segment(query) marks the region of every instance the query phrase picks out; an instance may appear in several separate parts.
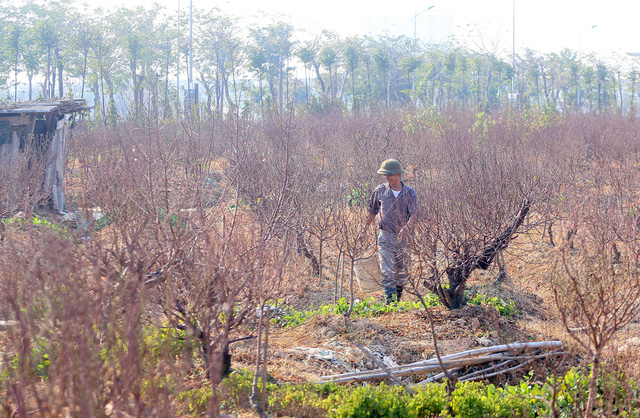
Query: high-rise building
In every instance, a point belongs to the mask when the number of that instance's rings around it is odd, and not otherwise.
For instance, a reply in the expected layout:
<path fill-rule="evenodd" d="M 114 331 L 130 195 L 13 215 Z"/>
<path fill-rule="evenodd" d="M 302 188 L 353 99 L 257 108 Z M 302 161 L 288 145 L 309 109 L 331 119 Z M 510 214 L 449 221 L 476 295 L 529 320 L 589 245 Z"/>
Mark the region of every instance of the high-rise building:
<path fill-rule="evenodd" d="M 415 39 L 425 43 L 443 43 L 451 40 L 454 34 L 454 21 L 453 14 L 447 11 L 435 10 L 417 11 L 412 15 L 396 15 L 374 16 L 366 18 L 364 33 L 373 37 L 381 35 L 396 37 L 403 35 L 411 39 Z"/>

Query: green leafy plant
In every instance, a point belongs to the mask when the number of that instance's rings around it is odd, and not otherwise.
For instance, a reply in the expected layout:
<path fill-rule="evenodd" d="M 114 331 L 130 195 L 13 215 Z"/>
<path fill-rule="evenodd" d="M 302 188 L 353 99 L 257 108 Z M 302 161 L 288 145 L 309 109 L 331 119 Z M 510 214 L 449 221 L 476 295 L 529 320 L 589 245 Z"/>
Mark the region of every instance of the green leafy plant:
<path fill-rule="evenodd" d="M 330 396 L 338 393 L 342 393 L 349 390 L 347 387 L 337 385 L 333 383 L 327 383 L 320 385 L 309 384 L 299 385 L 283 385 L 270 395 L 269 407 L 269 411 L 279 416 L 291 416 L 322 417 L 327 415 L 327 410 L 331 408 L 331 402 L 328 400 Z"/>
<path fill-rule="evenodd" d="M 20 227 L 26 227 L 27 225 L 31 225 L 35 227 L 41 227 L 48 228 L 55 232 L 61 237 L 66 239 L 70 239 L 71 235 L 66 227 L 55 224 L 48 220 L 35 215 L 31 219 L 27 220 L 19 217 L 2 219 L 1 222 L 5 225 L 9 225 L 15 223 Z"/>
<path fill-rule="evenodd" d="M 218 395 L 221 402 L 220 406 L 223 411 L 232 412 L 241 409 L 246 409 L 250 408 L 249 399 L 251 393 L 254 376 L 252 372 L 244 370 L 237 370 L 232 373 L 223 380 L 218 388 Z M 267 381 L 266 390 L 269 394 L 276 392 L 278 385 Z M 262 392 L 263 383 L 262 379 L 258 379 L 258 392 Z"/>
<path fill-rule="evenodd" d="M 0 376 L 0 382 L 4 379 L 9 379 L 21 370 L 29 374 L 34 373 L 41 379 L 47 379 L 50 365 L 51 367 L 51 358 L 56 358 L 55 353 L 51 353 L 52 349 L 51 345 L 48 340 L 39 337 L 31 342 L 31 348 L 27 355 L 23 356 L 16 354 L 12 356 L 9 366 Z"/>
<path fill-rule="evenodd" d="M 511 300 L 506 301 L 496 296 L 491 297 L 483 294 L 478 293 L 470 299 L 469 299 L 468 303 L 472 305 L 480 305 L 491 306 L 495 308 L 498 313 L 502 316 L 509 318 L 516 318 L 521 316 L 521 312 L 516 308 L 515 303 Z"/>
<path fill-rule="evenodd" d="M 308 384 L 289 384 L 277 385 L 267 382 L 268 406 L 267 411 L 277 416 L 336 417 L 427 417 L 450 416 L 479 417 L 550 416 L 553 393 L 553 386 L 557 387 L 556 407 L 559 416 L 572 416 L 579 404 L 584 404 L 588 388 L 589 375 L 579 368 L 570 369 L 557 383 L 551 376 L 543 385 L 531 382 L 531 377 L 525 377 L 518 384 L 501 387 L 479 382 L 462 382 L 458 384 L 448 400 L 444 384 L 433 383 L 414 387 L 415 395 L 411 396 L 404 388 L 387 384 L 360 386 L 344 386 L 328 383 L 320 385 Z M 598 406 L 610 401 L 615 415 L 625 415 L 638 410 L 638 383 L 623 374 L 610 373 L 599 380 L 598 389 Z M 244 371 L 237 371 L 225 379 L 220 386 L 219 391 L 223 411 L 235 413 L 242 409 L 248 409 L 253 373 Z M 208 389 L 192 389 L 181 394 L 180 399 L 191 414 L 202 414 L 206 409 L 206 405 L 211 393 Z M 263 384 L 259 381 L 260 391 Z"/>
<path fill-rule="evenodd" d="M 349 206 L 364 206 L 367 202 L 368 197 L 371 192 L 371 183 L 365 183 L 364 187 L 355 187 L 345 198 L 345 199 Z"/>
<path fill-rule="evenodd" d="M 187 412 L 194 415 L 201 416 L 205 414 L 207 410 L 207 405 L 213 393 L 211 387 L 205 387 L 201 388 L 193 388 L 179 394 L 178 397 L 183 414 Z"/>
<path fill-rule="evenodd" d="M 383 383 L 376 387 L 358 387 L 348 393 L 339 393 L 329 397 L 329 399 L 334 406 L 328 415 L 339 418 L 398 417 L 398 418 L 410 416 L 409 404 L 405 396 L 404 389 L 399 386 L 389 386 Z"/>
<path fill-rule="evenodd" d="M 447 400 L 445 386 L 438 384 L 429 384 L 421 387 L 415 396 L 411 397 L 408 403 L 408 407 L 411 415 L 419 418 L 436 417 L 441 415 L 447 409 Z"/>
<path fill-rule="evenodd" d="M 290 307 L 283 308 L 284 314 L 278 316 L 273 320 L 276 324 L 285 328 L 293 327 L 301 324 L 310 318 L 319 315 L 343 315 L 349 308 L 349 302 L 346 298 L 342 298 L 335 304 L 327 304 L 323 305 L 317 309 L 312 308 L 305 311 L 298 311 Z M 354 317 L 370 317 L 391 312 L 404 312 L 422 309 L 422 305 L 416 301 L 410 301 L 394 302 L 389 305 L 372 297 L 362 300 L 356 300 L 351 314 Z M 425 300 L 429 307 L 435 306 L 439 303 L 436 295 L 430 294 L 425 296 Z"/>

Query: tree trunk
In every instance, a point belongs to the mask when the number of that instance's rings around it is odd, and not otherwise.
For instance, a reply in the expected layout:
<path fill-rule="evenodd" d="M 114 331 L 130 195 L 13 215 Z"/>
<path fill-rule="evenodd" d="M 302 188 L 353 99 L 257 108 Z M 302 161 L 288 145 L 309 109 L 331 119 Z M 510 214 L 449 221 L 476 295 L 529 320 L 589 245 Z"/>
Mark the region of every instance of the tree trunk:
<path fill-rule="evenodd" d="M 62 60 L 60 56 L 60 51 L 59 47 L 56 47 L 55 52 L 55 57 L 57 66 L 58 76 L 58 93 L 60 98 L 64 97 L 63 80 L 63 68 L 64 68 Z"/>
<path fill-rule="evenodd" d="M 43 92 L 44 99 L 49 98 L 49 82 L 51 62 L 51 51 L 49 48 L 47 51 L 46 69 L 44 81 Z"/>
<path fill-rule="evenodd" d="M 17 50 L 16 53 L 16 60 L 14 68 L 14 102 L 17 102 L 17 95 L 18 77 L 18 70 L 19 58 L 19 54 Z"/>
<path fill-rule="evenodd" d="M 437 294 L 443 305 L 449 309 L 461 309 L 466 303 L 463 290 L 467 279 L 471 272 L 465 273 L 462 267 L 458 269 L 447 269 L 446 273 L 449 281 L 449 289 L 440 287 L 437 288 Z"/>
<path fill-rule="evenodd" d="M 597 382 L 599 374 L 600 368 L 600 360 L 599 355 L 597 352 L 593 357 L 592 368 L 591 375 L 589 383 L 589 392 L 587 404 L 584 412 L 585 416 L 589 417 L 594 416 L 593 409 L 595 401 L 597 394 Z"/>
<path fill-rule="evenodd" d="M 350 303 L 349 307 L 347 311 L 344 315 L 346 318 L 349 318 L 353 310 L 354 302 L 354 289 L 353 285 L 354 273 L 354 258 L 350 258 Z"/>
<path fill-rule="evenodd" d="M 32 84 L 33 74 L 29 74 L 28 77 L 28 89 L 29 101 L 32 101 Z"/>
<path fill-rule="evenodd" d="M 313 275 L 316 277 L 320 277 L 320 266 L 318 261 L 316 257 L 307 247 L 306 243 L 304 239 L 304 229 L 302 232 L 298 233 L 297 237 L 298 251 L 301 254 L 305 257 L 309 259 L 312 265 Z"/>
<path fill-rule="evenodd" d="M 97 108 L 100 104 L 100 91 L 98 82 L 96 79 L 93 84 L 92 90 L 94 95 L 94 113 L 97 109 Z"/>
<path fill-rule="evenodd" d="M 317 80 L 319 81 L 321 89 L 321 92 L 324 93 L 326 92 L 326 87 L 323 79 L 321 76 L 320 71 L 320 67 L 317 63 L 313 62 L 313 64 L 316 74 Z"/>
<path fill-rule="evenodd" d="M 84 98 L 84 89 L 86 77 L 87 63 L 88 50 L 85 46 L 84 55 L 84 61 L 83 70 L 82 81 L 81 94 L 81 98 Z"/>
<path fill-rule="evenodd" d="M 525 199 L 513 223 L 508 227 L 495 239 L 485 247 L 479 255 L 472 255 L 458 254 L 456 260 L 446 268 L 445 272 L 447 276 L 449 284 L 448 289 L 437 283 L 434 284 L 433 289 L 444 306 L 450 309 L 458 309 L 465 305 L 464 295 L 464 291 L 467 280 L 473 271 L 478 268 L 484 270 L 488 269 L 491 264 L 500 251 L 506 249 L 510 241 L 517 230 L 524 220 L 530 208 L 531 202 Z"/>
<path fill-rule="evenodd" d="M 169 79 L 170 57 L 171 50 L 167 48 L 167 57 L 165 69 L 166 73 L 165 78 L 165 88 L 163 104 L 163 118 L 166 119 L 168 115 L 168 110 L 167 112 L 168 104 L 168 93 Z"/>

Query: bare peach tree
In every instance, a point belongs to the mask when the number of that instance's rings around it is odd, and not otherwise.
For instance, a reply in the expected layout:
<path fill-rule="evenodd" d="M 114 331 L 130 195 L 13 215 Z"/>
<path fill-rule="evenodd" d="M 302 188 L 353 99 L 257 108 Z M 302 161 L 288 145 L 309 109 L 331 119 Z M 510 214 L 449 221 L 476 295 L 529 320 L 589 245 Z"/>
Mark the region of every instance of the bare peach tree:
<path fill-rule="evenodd" d="M 596 408 L 597 383 L 602 371 L 604 353 L 620 330 L 627 326 L 640 313 L 640 267 L 638 263 L 638 223 L 637 202 L 631 190 L 635 190 L 631 176 L 626 175 L 615 179 L 613 187 L 599 187 L 605 184 L 595 185 L 592 196 L 585 199 L 569 216 L 562 229 L 564 238 L 558 245 L 552 280 L 554 299 L 563 324 L 569 335 L 586 353 L 592 368 L 589 383 L 588 399 L 581 412 L 585 416 L 599 415 L 605 411 Z M 616 188 L 623 194 L 614 193 Z M 569 229 L 575 233 L 568 234 Z"/>
<path fill-rule="evenodd" d="M 443 305 L 451 309 L 461 308 L 465 302 L 464 295 L 467 280 L 475 269 L 488 269 L 500 252 L 506 249 L 516 233 L 520 230 L 535 201 L 540 197 L 541 177 L 538 171 L 537 161 L 522 145 L 501 143 L 500 138 L 478 138 L 462 130 L 452 132 L 450 137 L 435 144 L 431 151 L 435 154 L 431 159 L 420 161 L 422 173 L 415 186 L 422 203 L 421 211 L 424 215 L 416 226 L 414 237 L 415 261 L 425 274 L 425 286 L 437 294 Z"/>
<path fill-rule="evenodd" d="M 340 206 L 340 195 L 334 192 L 317 193 L 312 199 L 308 207 L 310 212 L 305 219 L 305 228 L 309 233 L 318 242 L 318 266 L 317 273 L 319 277 L 323 277 L 323 266 L 325 255 L 325 244 L 333 238 L 337 233 L 338 215 Z M 335 184 L 328 184 L 323 187 L 335 187 Z"/>
<path fill-rule="evenodd" d="M 363 219 L 366 219 L 368 211 L 362 207 L 344 207 L 339 216 L 338 225 L 338 232 L 334 239 L 339 250 L 349 261 L 349 279 L 350 305 L 348 309 L 345 313 L 345 317 L 349 317 L 353 309 L 354 299 L 354 265 L 356 261 L 364 257 L 366 253 L 373 249 L 373 238 L 371 234 L 367 234 L 364 240 L 359 237 L 362 230 Z"/>
<path fill-rule="evenodd" d="M 235 171 L 228 156 L 221 155 L 219 145 L 207 145 L 210 138 L 238 131 L 222 125 L 206 135 L 196 126 L 169 126 L 162 127 L 128 127 L 108 132 L 97 130 L 75 143 L 71 151 L 78 161 L 77 170 L 71 170 L 70 180 L 77 183 L 69 201 L 83 212 L 103 214 L 102 222 L 89 222 L 85 231 L 51 234 L 51 239 L 43 239 L 39 229 L 34 229 L 32 243 L 25 247 L 21 240 L 10 242 L 1 256 L 5 275 L 3 298 L 7 318 L 17 319 L 15 355 L 22 366 L 11 379 L 10 395 L 22 413 L 34 409 L 45 415 L 61 415 L 67 407 L 88 416 L 110 413 L 178 415 L 176 399 L 166 391 L 167 378 L 180 389 L 185 374 L 201 363 L 214 393 L 207 410 L 212 414 L 219 414 L 219 402 L 215 395 L 217 386 L 228 369 L 229 343 L 252 334 L 248 326 L 255 318 L 256 307 L 287 292 L 284 278 L 290 251 L 287 232 L 260 222 L 231 186 L 249 180 Z M 203 203 L 210 192 L 208 179 L 221 163 L 223 172 L 218 178 L 217 201 Z M 71 332 L 81 332 L 83 348 L 78 350 Z M 48 385 L 39 385 L 38 366 L 48 377 Z M 17 259 L 28 269 L 7 268 Z M 194 350 L 200 353 L 199 359 L 192 356 Z M 163 370 L 173 370 L 169 378 Z"/>
<path fill-rule="evenodd" d="M 21 138 L 21 150 L 16 154 L 10 153 L 0 154 L 0 218 L 4 218 L 12 215 L 19 211 L 30 213 L 37 205 L 48 204 L 44 201 L 47 195 L 44 189 L 44 177 L 47 160 L 43 152 L 37 148 L 37 142 L 33 137 Z"/>

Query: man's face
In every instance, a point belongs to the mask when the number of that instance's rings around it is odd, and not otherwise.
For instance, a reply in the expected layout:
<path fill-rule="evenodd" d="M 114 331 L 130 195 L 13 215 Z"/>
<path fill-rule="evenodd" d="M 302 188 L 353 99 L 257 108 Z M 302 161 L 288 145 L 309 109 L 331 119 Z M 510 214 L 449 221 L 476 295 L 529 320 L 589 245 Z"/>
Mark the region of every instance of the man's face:
<path fill-rule="evenodd" d="M 398 174 L 394 174 L 396 175 L 385 175 L 387 182 L 392 186 L 398 185 L 400 182 L 400 175 Z"/>

